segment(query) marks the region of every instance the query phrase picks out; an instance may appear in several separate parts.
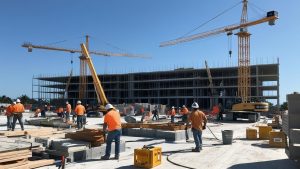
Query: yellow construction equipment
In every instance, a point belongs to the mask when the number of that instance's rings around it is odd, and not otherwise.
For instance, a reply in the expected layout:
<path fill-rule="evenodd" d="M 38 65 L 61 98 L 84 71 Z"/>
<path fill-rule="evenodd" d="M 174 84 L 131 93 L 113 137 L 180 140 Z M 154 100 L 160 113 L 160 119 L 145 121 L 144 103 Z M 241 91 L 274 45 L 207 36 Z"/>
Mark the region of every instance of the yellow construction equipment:
<path fill-rule="evenodd" d="M 278 11 L 269 11 L 266 16 L 260 19 L 252 21 L 248 21 L 247 8 L 248 0 L 243 0 L 243 8 L 241 18 L 241 23 L 239 24 L 231 25 L 219 28 L 205 32 L 192 35 L 185 37 L 178 38 L 170 41 L 163 42 L 159 45 L 162 47 L 179 44 L 180 43 L 192 41 L 198 39 L 200 39 L 215 35 L 222 33 L 227 33 L 228 35 L 232 34 L 232 31 L 239 29 L 239 32 L 235 34 L 238 36 L 238 95 L 241 99 L 241 104 L 232 107 L 234 111 L 254 111 L 257 109 L 248 109 L 250 107 L 255 107 L 267 104 L 262 102 L 256 103 L 250 103 L 250 44 L 250 34 L 247 30 L 247 27 L 253 26 L 259 24 L 267 22 L 271 25 L 275 25 L 275 20 L 278 19 Z M 243 110 L 243 107 L 248 108 Z M 248 112 L 251 113 L 253 112 Z"/>

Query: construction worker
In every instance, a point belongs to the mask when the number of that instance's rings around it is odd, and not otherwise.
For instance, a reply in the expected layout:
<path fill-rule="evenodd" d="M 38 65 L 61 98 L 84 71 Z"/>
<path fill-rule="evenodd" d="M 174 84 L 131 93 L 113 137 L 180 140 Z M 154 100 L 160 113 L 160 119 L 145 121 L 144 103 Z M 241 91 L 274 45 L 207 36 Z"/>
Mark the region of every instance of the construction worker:
<path fill-rule="evenodd" d="M 190 115 L 189 116 L 189 122 L 191 122 L 193 135 L 196 147 L 191 151 L 196 152 L 200 152 L 201 149 L 202 151 L 202 129 L 203 131 L 206 127 L 207 119 L 205 115 L 202 111 L 199 110 L 199 106 L 197 102 L 194 102 L 191 107 L 192 107 L 192 111 Z"/>
<path fill-rule="evenodd" d="M 120 113 L 116 111 L 116 110 L 111 104 L 107 104 L 105 107 L 106 111 L 104 114 L 105 115 L 104 118 L 103 130 L 105 133 L 108 128 L 108 132 L 106 140 L 106 148 L 105 155 L 100 158 L 107 161 L 110 157 L 111 150 L 111 146 L 113 139 L 115 142 L 115 159 L 119 160 L 120 146 L 120 137 L 122 133 L 121 124 L 121 120 Z"/>
<path fill-rule="evenodd" d="M 47 105 L 45 105 L 41 112 L 41 117 L 46 117 L 46 111 L 48 111 Z"/>
<path fill-rule="evenodd" d="M 38 117 L 39 113 L 41 113 L 41 109 L 40 108 L 36 108 L 34 115 L 34 117 Z"/>
<path fill-rule="evenodd" d="M 72 111 L 71 105 L 70 105 L 68 101 L 66 103 L 66 109 L 65 107 L 66 111 L 65 113 L 66 121 L 66 122 L 70 121 L 70 115 Z"/>
<path fill-rule="evenodd" d="M 175 108 L 173 105 L 169 112 L 169 114 L 171 117 L 171 123 L 174 123 L 176 112 Z"/>
<path fill-rule="evenodd" d="M 153 116 L 152 118 L 153 122 L 155 117 L 155 120 L 159 120 L 158 111 L 156 106 L 155 106 L 153 111 L 152 112 Z"/>
<path fill-rule="evenodd" d="M 223 120 L 223 110 L 224 112 L 222 104 L 220 102 L 218 105 L 219 112 L 218 115 L 218 120 Z"/>
<path fill-rule="evenodd" d="M 81 106 L 81 101 L 77 101 L 77 105 L 74 111 L 75 111 L 77 118 L 77 128 L 80 129 L 83 127 L 83 117 L 86 111 L 84 106 L 82 104 Z"/>
<path fill-rule="evenodd" d="M 17 98 L 16 103 L 13 107 L 14 113 L 13 111 L 13 116 L 12 131 L 14 131 L 16 123 L 17 119 L 18 120 L 21 127 L 21 130 L 24 130 L 23 119 L 23 113 L 25 110 L 24 106 L 21 103 L 20 99 L 18 99 Z"/>
<path fill-rule="evenodd" d="M 185 129 L 186 141 L 190 140 L 189 139 L 188 131 L 187 131 L 189 123 L 188 120 L 188 114 L 189 112 L 185 105 L 184 104 L 180 110 L 180 114 L 182 115 L 182 122 L 184 122 L 186 126 Z"/>
<path fill-rule="evenodd" d="M 13 106 L 17 103 L 15 102 L 14 102 L 6 108 L 6 113 L 5 114 L 7 117 L 7 131 L 11 130 L 12 129 L 13 115 L 14 110 Z"/>

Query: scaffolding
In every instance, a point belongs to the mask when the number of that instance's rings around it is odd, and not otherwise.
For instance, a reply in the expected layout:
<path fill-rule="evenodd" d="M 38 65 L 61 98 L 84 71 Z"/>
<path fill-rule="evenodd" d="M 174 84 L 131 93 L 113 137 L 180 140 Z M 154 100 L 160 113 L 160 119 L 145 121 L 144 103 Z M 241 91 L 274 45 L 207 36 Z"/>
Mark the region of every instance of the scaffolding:
<path fill-rule="evenodd" d="M 173 70 L 163 71 L 143 72 L 101 75 L 100 79 L 107 97 L 112 104 L 133 103 L 139 103 L 162 104 L 179 107 L 183 105 L 191 105 L 194 101 L 198 102 L 201 107 L 206 109 L 212 106 L 210 102 L 211 97 L 208 76 L 205 68 L 178 68 Z M 279 63 L 269 64 L 251 65 L 251 79 L 250 90 L 251 96 L 249 96 L 251 101 L 267 101 L 271 102 L 275 105 L 279 105 Z M 225 107 L 230 108 L 232 104 L 241 102 L 241 98 L 238 97 L 238 67 L 219 67 L 217 68 L 210 68 L 213 82 L 213 88 L 218 92 L 219 96 L 216 96 L 219 103 L 222 103 Z M 39 76 L 33 78 L 33 98 L 52 101 L 50 100 L 61 98 L 65 91 L 65 87 L 69 76 Z M 79 97 L 79 76 L 74 76 L 71 81 L 67 95 L 67 99 L 74 104 Z M 88 104 L 95 104 L 97 100 L 92 78 L 91 76 L 87 76 L 87 84 L 86 97 L 82 100 Z"/>

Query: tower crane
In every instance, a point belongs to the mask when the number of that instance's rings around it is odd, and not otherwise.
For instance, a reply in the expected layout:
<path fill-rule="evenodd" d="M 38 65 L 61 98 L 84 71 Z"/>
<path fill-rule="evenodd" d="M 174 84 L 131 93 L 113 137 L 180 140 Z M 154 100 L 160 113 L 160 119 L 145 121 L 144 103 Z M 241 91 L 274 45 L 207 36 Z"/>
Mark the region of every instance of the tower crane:
<path fill-rule="evenodd" d="M 32 52 L 33 49 L 40 49 L 49 50 L 66 52 L 75 53 L 79 53 L 82 55 L 78 58 L 80 58 L 80 69 L 79 88 L 79 99 L 82 99 L 86 97 L 86 93 L 87 85 L 86 87 L 87 81 L 87 65 L 86 61 L 87 57 L 83 56 L 83 52 L 82 49 L 70 49 L 58 47 L 49 46 L 41 45 L 37 45 L 30 43 L 25 43 L 21 46 L 28 49 L 28 52 Z M 142 55 L 138 55 L 126 53 L 116 53 L 101 51 L 102 52 L 94 51 L 88 51 L 88 53 L 90 54 L 108 57 L 121 57 L 140 58 L 149 58 L 147 57 Z M 89 44 L 89 37 L 87 34 L 86 39 L 85 47 L 88 50 Z"/>
<path fill-rule="evenodd" d="M 267 22 L 271 25 L 275 25 L 275 20 L 278 19 L 278 11 L 269 11 L 266 16 L 257 20 L 249 21 L 248 20 L 247 12 L 248 0 L 243 0 L 243 6 L 240 24 L 236 24 L 230 25 L 212 30 L 184 37 L 178 38 L 173 40 L 162 42 L 159 47 L 169 46 L 204 38 L 223 33 L 227 33 L 229 36 L 235 30 L 240 30 L 236 34 L 238 37 L 238 96 L 242 99 L 240 104 L 233 105 L 233 110 L 245 110 L 245 107 L 251 109 L 251 110 L 268 111 L 265 104 L 257 106 L 250 103 L 250 61 L 250 34 L 247 30 L 248 27 L 256 25 Z M 260 109 L 255 109 L 255 107 L 260 107 Z"/>

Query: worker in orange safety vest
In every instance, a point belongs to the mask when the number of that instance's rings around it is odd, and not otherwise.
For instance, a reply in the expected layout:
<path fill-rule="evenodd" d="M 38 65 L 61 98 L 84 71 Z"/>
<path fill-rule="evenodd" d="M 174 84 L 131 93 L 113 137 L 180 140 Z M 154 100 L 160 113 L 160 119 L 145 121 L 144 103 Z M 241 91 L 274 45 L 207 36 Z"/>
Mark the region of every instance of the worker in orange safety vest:
<path fill-rule="evenodd" d="M 6 113 L 5 114 L 7 117 L 7 131 L 11 130 L 12 129 L 13 115 L 14 110 L 13 106 L 17 103 L 15 102 L 14 102 L 6 108 Z"/>
<path fill-rule="evenodd" d="M 176 112 L 175 108 L 173 105 L 172 107 L 169 111 L 169 115 L 171 116 L 171 123 L 174 123 Z"/>
<path fill-rule="evenodd" d="M 18 120 L 21 127 L 22 132 L 24 130 L 23 117 L 23 113 L 25 110 L 24 106 L 23 105 L 20 100 L 21 99 L 17 99 L 16 102 L 16 103 L 13 107 L 13 116 L 12 131 L 14 131 L 16 123 L 17 119 Z"/>
<path fill-rule="evenodd" d="M 74 111 L 75 111 L 77 118 L 77 128 L 80 129 L 83 127 L 83 119 L 86 112 L 85 108 L 82 104 L 81 106 L 81 101 L 77 101 L 77 106 L 76 106 Z"/>

